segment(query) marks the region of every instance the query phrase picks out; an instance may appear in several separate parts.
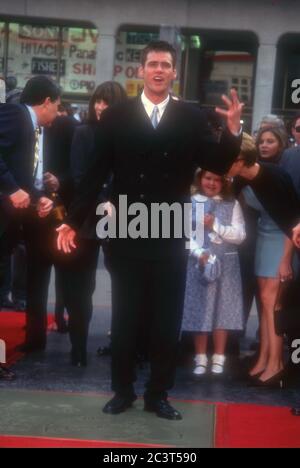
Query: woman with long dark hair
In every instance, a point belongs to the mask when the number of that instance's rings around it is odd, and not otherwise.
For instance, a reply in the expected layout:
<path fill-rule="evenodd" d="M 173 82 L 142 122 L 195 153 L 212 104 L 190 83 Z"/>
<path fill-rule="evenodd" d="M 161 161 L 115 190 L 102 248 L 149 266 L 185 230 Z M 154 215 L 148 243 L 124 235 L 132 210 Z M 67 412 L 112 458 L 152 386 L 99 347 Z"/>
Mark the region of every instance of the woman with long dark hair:
<path fill-rule="evenodd" d="M 65 285 L 65 299 L 69 315 L 69 328 L 72 347 L 71 356 L 71 363 L 76 366 L 87 366 L 87 348 L 88 330 L 93 308 L 92 297 L 95 287 L 96 270 L 100 246 L 100 242 L 96 235 L 96 206 L 106 198 L 103 194 L 104 187 L 99 187 L 99 198 L 96 204 L 89 207 L 86 218 L 78 235 L 77 242 L 78 248 L 71 254 L 66 266 L 67 271 Z M 97 129 L 103 111 L 109 106 L 120 103 L 127 99 L 126 92 L 120 84 L 112 81 L 102 83 L 97 87 L 89 102 L 88 119 L 87 123 L 77 128 L 73 140 L 71 154 L 72 173 L 75 187 L 93 162 Z"/>

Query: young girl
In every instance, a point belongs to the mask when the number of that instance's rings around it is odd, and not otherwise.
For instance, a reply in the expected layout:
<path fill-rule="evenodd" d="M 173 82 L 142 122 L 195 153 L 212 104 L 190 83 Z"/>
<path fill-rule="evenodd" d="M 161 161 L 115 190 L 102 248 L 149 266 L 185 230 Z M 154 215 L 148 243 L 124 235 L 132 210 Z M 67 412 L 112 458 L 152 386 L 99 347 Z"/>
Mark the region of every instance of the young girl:
<path fill-rule="evenodd" d="M 228 195 L 228 184 L 223 177 L 207 171 L 201 171 L 196 173 L 195 183 L 197 192 L 192 196 L 192 217 L 195 224 L 196 203 L 204 203 L 204 221 L 197 219 L 193 230 L 203 229 L 204 223 L 204 246 L 197 245 L 196 237 L 191 240 L 188 266 L 182 331 L 194 332 L 195 352 L 195 367 L 193 372 L 195 376 L 200 376 L 206 373 L 208 364 L 207 349 L 208 335 L 212 332 L 214 347 L 211 370 L 212 374 L 222 374 L 225 361 L 225 350 L 229 330 L 242 330 L 244 326 L 242 296 L 239 261 L 236 246 L 244 240 L 246 235 L 243 216 L 238 202 Z M 207 277 L 204 272 L 206 263 L 212 261 L 214 255 L 220 267 L 217 277 Z"/>

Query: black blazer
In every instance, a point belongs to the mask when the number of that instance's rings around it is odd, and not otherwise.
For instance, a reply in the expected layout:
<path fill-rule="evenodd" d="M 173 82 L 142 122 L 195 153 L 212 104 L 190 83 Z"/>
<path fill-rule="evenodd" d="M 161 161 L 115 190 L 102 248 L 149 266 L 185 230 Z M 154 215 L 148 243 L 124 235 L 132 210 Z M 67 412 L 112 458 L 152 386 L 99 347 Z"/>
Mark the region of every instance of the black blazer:
<path fill-rule="evenodd" d="M 170 99 L 159 125 L 154 129 L 139 97 L 120 105 L 107 109 L 102 116 L 96 135 L 94 164 L 80 181 L 75 198 L 70 207 L 68 222 L 78 229 L 84 219 L 87 208 L 91 206 L 110 172 L 113 174 L 112 201 L 117 204 L 119 195 L 126 194 L 128 198 L 128 203 L 142 202 L 149 206 L 152 202 L 183 203 L 189 200 L 190 187 L 196 166 L 221 174 L 225 173 L 239 153 L 240 139 L 231 135 L 229 131 L 224 131 L 220 143 L 216 141 L 208 127 L 204 114 L 196 108 L 187 104 Z M 111 243 L 117 254 L 158 259 L 162 256 L 178 255 L 183 252 L 184 239 L 149 239 L 123 240 L 119 239 Z"/>
<path fill-rule="evenodd" d="M 95 163 L 95 159 L 96 155 L 95 148 L 96 135 L 99 124 L 98 122 L 91 122 L 77 127 L 73 138 L 71 150 L 71 174 L 74 185 L 78 187 L 82 179 L 89 170 Z M 99 195 L 97 198 L 87 211 L 84 221 L 80 228 L 79 236 L 88 239 L 97 240 L 96 231 L 96 226 L 98 219 L 96 215 L 96 208 L 99 203 L 109 200 L 109 191 L 107 187 L 108 184 L 105 184 L 105 189 L 99 185 Z"/>
<path fill-rule="evenodd" d="M 2 104 L 0 107 L 0 191 L 3 197 L 7 197 L 21 188 L 29 193 L 33 197 L 37 196 L 37 192 L 33 185 L 34 147 L 34 130 L 29 112 L 24 105 L 16 104 Z"/>
<path fill-rule="evenodd" d="M 257 176 L 252 180 L 248 182 L 259 200 L 280 228 L 288 237 L 292 238 L 292 228 L 296 226 L 300 221 L 300 200 L 290 175 L 282 168 L 277 165 L 268 163 L 260 163 L 260 170 Z"/>
<path fill-rule="evenodd" d="M 64 116 L 56 118 L 50 127 L 44 129 L 44 146 L 43 150 L 44 162 L 44 172 L 50 172 L 58 178 L 60 185 L 59 194 L 65 206 L 68 207 L 69 204 L 73 197 L 73 180 L 71 170 L 71 149 L 74 133 L 79 124 L 77 120 L 72 117 Z"/>

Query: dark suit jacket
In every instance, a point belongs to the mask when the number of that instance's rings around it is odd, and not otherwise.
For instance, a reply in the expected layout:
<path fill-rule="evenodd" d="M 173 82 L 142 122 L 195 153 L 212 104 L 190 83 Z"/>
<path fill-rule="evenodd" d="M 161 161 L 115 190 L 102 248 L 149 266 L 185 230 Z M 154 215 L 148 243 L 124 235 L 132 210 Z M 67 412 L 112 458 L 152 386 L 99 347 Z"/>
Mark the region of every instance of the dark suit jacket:
<path fill-rule="evenodd" d="M 229 131 L 224 131 L 220 143 L 215 140 L 208 127 L 203 113 L 194 107 L 181 102 L 170 100 L 157 129 L 153 128 L 149 118 L 139 97 L 121 105 L 107 109 L 102 116 L 96 137 L 96 155 L 94 164 L 80 182 L 75 199 L 70 208 L 68 223 L 78 228 L 84 219 L 87 208 L 91 205 L 110 171 L 113 175 L 112 200 L 117 205 L 119 194 L 127 194 L 129 204 L 135 202 L 143 202 L 149 207 L 152 202 L 183 203 L 189 201 L 189 192 L 196 166 L 221 174 L 225 173 L 239 153 L 240 139 L 232 136 Z M 184 239 L 118 239 L 112 242 L 112 248 L 117 254 L 151 259 L 184 254 Z"/>
<path fill-rule="evenodd" d="M 86 173 L 95 163 L 95 159 L 96 155 L 95 150 L 95 144 L 97 129 L 100 123 L 96 122 L 90 122 L 90 123 L 77 127 L 73 139 L 71 151 L 71 169 L 72 179 L 76 187 L 78 187 L 82 179 Z M 98 219 L 96 215 L 96 208 L 99 203 L 106 201 L 109 197 L 107 187 L 105 192 L 103 187 L 99 186 L 99 192 L 101 189 L 101 192 L 89 209 L 87 210 L 85 218 L 80 228 L 79 236 L 84 238 L 97 240 L 96 231 L 96 226 Z"/>
<path fill-rule="evenodd" d="M 67 208 L 73 196 L 73 180 L 71 170 L 71 149 L 74 133 L 79 124 L 77 120 L 72 117 L 63 116 L 61 117 L 57 117 L 49 128 L 44 128 L 44 172 L 50 172 L 58 178 L 60 185 L 58 193 Z"/>
<path fill-rule="evenodd" d="M 13 209 L 7 197 L 20 188 L 29 193 L 33 202 L 47 192 L 37 190 L 34 186 L 33 172 L 34 158 L 34 132 L 31 118 L 26 106 L 18 104 L 2 104 L 0 109 L 0 224 L 5 227 L 11 218 L 20 217 L 22 213 Z M 60 188 L 59 192 L 65 204 L 69 203 L 73 195 L 72 189 L 73 187 L 70 166 L 70 154 L 72 138 L 76 124 L 69 116 L 55 119 L 51 128 L 44 128 L 44 149 L 43 156 L 44 172 L 48 171 L 57 176 L 60 182 Z"/>
<path fill-rule="evenodd" d="M 25 106 L 18 104 L 2 104 L 0 107 L 0 190 L 2 197 L 6 197 L 17 191 L 20 188 L 28 192 L 34 197 L 38 194 L 33 185 L 34 147 L 34 132 L 30 114 Z"/>

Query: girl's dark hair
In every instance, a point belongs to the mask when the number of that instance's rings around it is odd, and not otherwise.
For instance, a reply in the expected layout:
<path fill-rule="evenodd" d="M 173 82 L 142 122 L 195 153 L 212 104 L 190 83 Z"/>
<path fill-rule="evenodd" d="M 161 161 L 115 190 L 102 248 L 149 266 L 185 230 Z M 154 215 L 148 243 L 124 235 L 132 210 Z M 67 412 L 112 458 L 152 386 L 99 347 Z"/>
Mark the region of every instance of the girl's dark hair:
<path fill-rule="evenodd" d="M 222 188 L 220 194 L 225 201 L 229 201 L 233 199 L 232 185 L 230 180 L 228 179 L 223 175 L 215 174 L 221 178 L 222 186 Z M 199 188 L 199 186 L 203 177 L 207 172 L 212 172 L 207 170 L 197 169 L 195 173 L 194 180 L 194 182 L 192 186 L 192 191 L 191 189 L 192 195 L 200 192 L 203 196 L 204 195 Z"/>
<path fill-rule="evenodd" d="M 88 116 L 88 120 L 92 122 L 96 122 L 97 120 L 95 111 L 94 106 L 96 102 L 102 100 L 109 106 L 123 102 L 127 99 L 126 92 L 122 85 L 117 82 L 113 81 L 108 81 L 103 83 L 98 86 L 90 99 L 89 103 Z"/>

